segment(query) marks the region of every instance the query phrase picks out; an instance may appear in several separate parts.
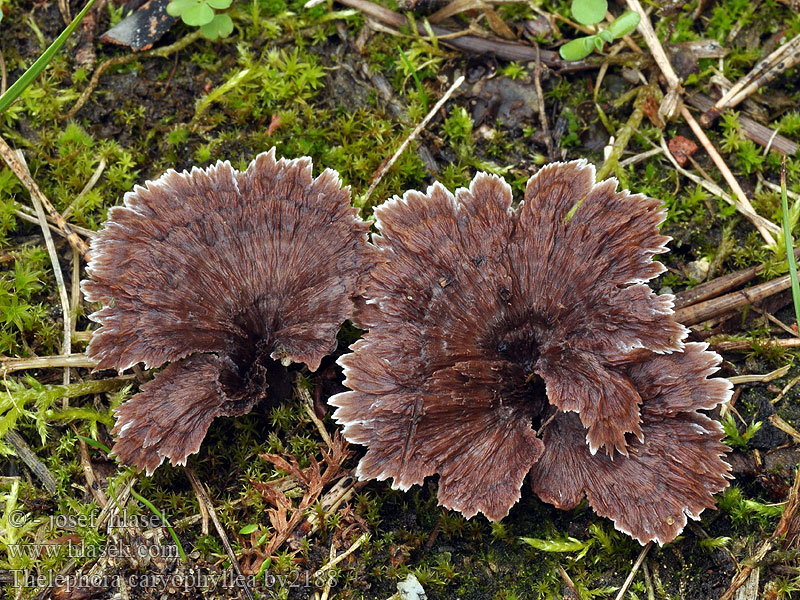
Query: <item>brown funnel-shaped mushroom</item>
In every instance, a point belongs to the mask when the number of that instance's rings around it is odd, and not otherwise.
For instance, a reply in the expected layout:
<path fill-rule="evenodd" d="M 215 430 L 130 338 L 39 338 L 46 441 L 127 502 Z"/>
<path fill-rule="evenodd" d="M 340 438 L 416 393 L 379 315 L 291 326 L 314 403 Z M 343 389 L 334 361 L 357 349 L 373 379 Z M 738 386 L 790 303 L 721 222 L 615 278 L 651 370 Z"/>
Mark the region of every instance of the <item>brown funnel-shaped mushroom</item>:
<path fill-rule="evenodd" d="M 150 473 L 167 457 L 174 464 L 185 464 L 188 455 L 197 451 L 213 418 L 223 415 L 241 415 L 250 411 L 255 402 L 269 394 L 270 379 L 281 363 L 305 363 L 313 372 L 325 355 L 335 348 L 338 327 L 353 314 L 354 298 L 360 294 L 360 276 L 369 265 L 368 224 L 360 220 L 335 172 L 328 169 L 313 179 L 311 159 L 276 160 L 274 149 L 255 158 L 245 172 L 238 172 L 227 162 L 181 174 L 173 170 L 125 195 L 124 206 L 112 208 L 103 230 L 92 242 L 87 281 L 81 284 L 87 300 L 104 305 L 90 317 L 101 324 L 89 344 L 88 355 L 98 360 L 98 368 L 124 370 L 142 361 L 149 368 L 171 363 L 117 410 L 115 456 Z"/>
<path fill-rule="evenodd" d="M 439 502 L 470 517 L 481 511 L 491 520 L 502 519 L 519 497 L 522 480 L 534 468 L 533 486 L 543 499 L 570 507 L 585 492 L 599 513 L 616 518 L 619 526 L 641 540 L 674 538 L 688 515 L 695 516 L 725 484 L 720 427 L 695 411 L 715 406 L 729 397 L 730 385 L 725 380 L 708 379 L 717 356 L 694 344 L 685 353 L 667 354 L 684 349 L 685 328 L 672 320 L 672 296 L 656 296 L 645 283 L 665 269 L 652 256 L 665 250 L 668 239 L 657 231 L 666 214 L 655 199 L 616 191 L 616 180 L 594 183 L 594 168 L 582 161 L 545 166 L 528 183 L 523 204 L 513 209 L 511 188 L 499 177 L 480 173 L 454 196 L 437 183 L 426 194 L 411 191 L 375 209 L 379 258 L 366 287 L 361 321 L 370 330 L 341 361 L 350 391 L 331 398 L 346 438 L 369 448 L 358 467 L 359 478 L 393 479 L 393 485 L 404 490 L 432 475 L 439 474 Z M 601 473 L 657 487 L 629 490 L 632 496 L 663 503 L 659 510 L 622 504 L 623 490 L 611 498 L 593 477 Z M 666 451 L 665 444 L 677 435 L 684 446 L 658 464 L 647 457 Z M 551 465 L 571 461 L 576 471 L 567 498 L 557 496 L 569 469 Z M 683 476 L 686 489 L 675 486 Z M 657 519 L 672 519 L 668 527 Z"/>

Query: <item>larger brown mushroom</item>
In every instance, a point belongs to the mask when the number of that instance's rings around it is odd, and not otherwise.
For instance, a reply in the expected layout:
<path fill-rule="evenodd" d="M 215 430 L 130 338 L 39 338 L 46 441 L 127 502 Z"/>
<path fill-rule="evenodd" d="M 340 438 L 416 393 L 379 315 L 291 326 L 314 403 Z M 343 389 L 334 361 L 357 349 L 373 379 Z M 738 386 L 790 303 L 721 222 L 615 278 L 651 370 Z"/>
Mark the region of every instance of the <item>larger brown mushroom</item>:
<path fill-rule="evenodd" d="M 581 161 L 543 167 L 528 183 L 523 204 L 513 209 L 511 188 L 497 176 L 481 174 L 454 196 L 437 183 L 424 194 L 412 191 L 375 209 L 380 258 L 367 285 L 362 321 L 369 331 L 341 361 L 350 390 L 329 400 L 348 440 L 369 448 L 356 469 L 359 478 L 393 479 L 393 486 L 404 490 L 432 475 L 439 474 L 438 502 L 469 517 L 481 512 L 493 521 L 503 518 L 518 499 L 527 473 L 538 496 L 565 509 L 576 505 L 585 494 L 596 511 L 642 542 L 672 540 L 687 522 L 713 503 L 712 494 L 725 488 L 728 470 L 720 425 L 697 411 L 712 408 L 730 397 L 729 381 L 708 378 L 716 369 L 718 357 L 699 344 L 682 344 L 687 330 L 672 320 L 672 297 L 655 295 L 645 282 L 665 270 L 652 256 L 665 250 L 668 239 L 657 231 L 666 214 L 657 200 L 617 191 L 614 179 L 595 184 L 593 166 Z"/>
<path fill-rule="evenodd" d="M 269 393 L 269 384 L 282 364 L 304 363 L 312 372 L 336 345 L 336 335 L 341 323 L 352 316 L 361 276 L 370 259 L 366 224 L 360 219 L 336 173 L 330 169 L 313 179 L 311 159 L 276 160 L 274 149 L 255 158 L 245 172 L 238 172 L 227 162 L 181 174 L 173 170 L 125 195 L 124 206 L 112 208 L 102 231 L 92 242 L 87 281 L 81 284 L 87 300 L 103 304 L 90 318 L 101 324 L 89 344 L 88 355 L 98 361 L 97 369 L 126 369 L 142 361 L 149 368 L 171 363 L 117 410 L 115 453 L 122 461 L 152 473 L 166 457 L 174 464 L 185 464 L 188 455 L 197 452 L 212 420 L 221 415 L 243 415 Z"/>

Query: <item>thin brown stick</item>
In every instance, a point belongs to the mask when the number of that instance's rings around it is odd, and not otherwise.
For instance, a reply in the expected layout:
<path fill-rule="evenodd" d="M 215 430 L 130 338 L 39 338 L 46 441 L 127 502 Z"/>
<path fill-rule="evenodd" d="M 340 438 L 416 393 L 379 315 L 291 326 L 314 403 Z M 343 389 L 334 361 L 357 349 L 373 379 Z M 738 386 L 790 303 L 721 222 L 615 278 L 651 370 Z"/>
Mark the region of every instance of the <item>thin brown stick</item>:
<path fill-rule="evenodd" d="M 82 467 L 88 488 L 98 503 L 102 510 L 108 502 L 108 498 L 105 493 L 99 485 L 92 466 L 87 443 L 81 437 L 77 437 L 78 441 Z M 71 429 L 77 435 L 78 431 L 74 424 Z"/>
<path fill-rule="evenodd" d="M 622 600 L 631 584 L 638 570 L 642 564 L 647 554 L 653 546 L 653 542 L 651 541 L 643 548 L 633 566 L 630 573 L 621 587 L 617 596 L 616 595 L 616 600 Z"/>
<path fill-rule="evenodd" d="M 491 54 L 503 59 L 524 62 L 536 61 L 536 52 L 533 46 L 516 42 L 500 41 L 483 38 L 473 35 L 464 35 L 443 42 L 461 51 L 476 54 Z M 368 0 L 336 0 L 341 4 L 358 10 L 368 17 L 396 28 L 408 26 L 409 22 L 403 15 L 378 5 Z M 542 50 L 540 55 L 541 63 L 564 72 L 597 68 L 608 58 L 594 57 L 581 61 L 564 61 L 557 52 Z M 632 60 L 641 65 L 647 59 L 632 53 L 627 53 L 610 60 L 611 64 L 629 64 Z M 440 40 L 446 36 L 452 36 L 455 32 L 441 26 L 430 24 L 431 31 Z M 426 39 L 430 36 L 421 23 L 415 23 L 418 34 Z"/>
<path fill-rule="evenodd" d="M 30 358 L 0 358 L 0 377 L 16 371 L 34 369 L 60 368 L 67 367 L 77 367 L 92 368 L 97 365 L 97 360 L 89 359 L 84 353 L 76 353 L 68 355 L 61 355 Z"/>
<path fill-rule="evenodd" d="M 640 18 L 638 29 L 642 35 L 657 65 L 667 80 L 668 89 L 659 108 L 659 114 L 663 117 L 670 119 L 677 115 L 682 103 L 680 97 L 682 90 L 681 81 L 675 72 L 652 26 L 649 17 L 638 0 L 626 0 L 629 8 L 639 14 Z"/>
<path fill-rule="evenodd" d="M 800 433 L 785 420 L 777 414 L 772 414 L 768 419 L 771 425 L 782 431 L 794 439 L 795 442 L 800 442 Z"/>
<path fill-rule="evenodd" d="M 742 564 L 742 568 L 733 579 L 731 584 L 719 600 L 730 600 L 741 586 L 746 582 L 755 566 L 759 564 L 773 548 L 779 545 L 785 549 L 788 545 L 796 543 L 796 534 L 798 527 L 798 509 L 800 505 L 800 468 L 796 473 L 795 480 L 790 492 L 781 517 L 778 524 L 769 539 L 765 541 L 759 549 L 752 557 Z M 779 541 L 785 538 L 782 543 Z"/>
<path fill-rule="evenodd" d="M 404 141 L 390 159 L 381 166 L 368 189 L 363 200 L 363 205 L 366 205 L 373 192 L 384 176 L 403 153 L 410 144 L 422 131 L 438 112 L 439 110 L 465 80 L 464 75 L 458 77 L 425 117 Z"/>
<path fill-rule="evenodd" d="M 704 126 L 708 126 L 725 110 L 734 107 L 753 93 L 762 85 L 766 84 L 778 75 L 795 64 L 800 60 L 800 34 L 799 34 L 778 48 L 756 64 L 748 73 L 741 78 L 708 110 L 702 115 L 700 121 Z"/>
<path fill-rule="evenodd" d="M 168 46 L 142 52 L 134 53 L 108 59 L 96 67 L 88 85 L 76 102 L 64 117 L 65 120 L 71 120 L 85 104 L 97 86 L 102 75 L 109 69 L 115 66 L 119 66 L 140 59 L 152 57 L 156 57 L 165 58 L 173 53 L 183 49 L 202 37 L 202 31 L 198 29 L 187 35 Z"/>
<path fill-rule="evenodd" d="M 770 296 L 790 288 L 791 284 L 790 275 L 781 277 L 746 289 L 737 291 L 715 298 L 681 308 L 675 311 L 674 317 L 677 321 L 686 325 L 692 325 L 720 315 L 724 315 L 738 310 L 748 305 L 757 303 Z"/>
<path fill-rule="evenodd" d="M 747 283 L 762 273 L 767 265 L 761 264 L 727 274 L 682 291 L 675 294 L 674 310 L 679 309 L 710 299 Z M 800 248 L 796 248 L 794 252 L 796 258 L 800 259 Z"/>
<path fill-rule="evenodd" d="M 29 192 L 35 207 L 38 201 L 50 217 L 55 220 L 58 226 L 64 233 L 71 245 L 84 255 L 88 250 L 86 243 L 75 234 L 70 226 L 55 209 L 42 192 L 30 174 L 27 168 L 4 139 L 0 136 L 0 154 L 11 170 Z M 45 219 L 45 226 L 42 230 L 47 229 Z M 49 236 L 49 230 L 46 235 Z"/>
<path fill-rule="evenodd" d="M 769 147 L 773 150 L 789 156 L 795 155 L 799 148 L 798 144 L 766 126 L 746 116 L 739 114 L 736 118 L 741 125 L 742 135 L 763 147 Z M 692 106 L 702 111 L 709 111 L 713 106 L 713 102 L 709 97 L 702 94 L 694 94 L 686 97 L 686 102 Z"/>
<path fill-rule="evenodd" d="M 727 341 L 712 343 L 711 348 L 719 352 L 730 352 L 749 351 L 753 349 L 753 342 L 748 340 L 738 340 L 734 341 Z M 800 347 L 800 338 L 789 338 L 787 339 L 776 339 L 770 340 L 763 344 L 764 347 L 787 348 L 791 348 Z"/>
<path fill-rule="evenodd" d="M 782 400 L 786 395 L 800 380 L 800 375 L 798 375 L 789 382 L 781 391 L 775 398 L 770 401 L 772 404 L 776 404 Z"/>
<path fill-rule="evenodd" d="M 752 309 L 766 318 L 775 325 L 789 334 L 796 337 L 800 337 L 797 332 L 770 313 L 753 306 Z"/>
<path fill-rule="evenodd" d="M 247 584 L 246 578 L 241 570 L 239 563 L 228 538 L 217 516 L 212 503 L 203 485 L 199 480 L 193 470 L 187 466 L 184 469 L 191 482 L 193 480 L 193 488 L 199 493 L 199 497 L 206 506 L 209 514 L 231 562 L 233 568 L 237 575 L 238 583 L 240 584 L 249 600 L 254 600 L 252 592 Z"/>
<path fill-rule="evenodd" d="M 559 565 L 558 568 L 559 575 L 561 576 L 562 580 L 567 587 L 569 591 L 571 596 L 576 600 L 580 600 L 581 596 L 577 588 L 572 580 L 569 576 L 565 569 Z"/>
<path fill-rule="evenodd" d="M 3 439 L 13 447 L 17 456 L 31 471 L 42 483 L 45 489 L 52 495 L 58 494 L 58 483 L 55 477 L 46 466 L 36 455 L 30 448 L 26 441 L 15 430 L 9 430 L 5 432 Z"/>
<path fill-rule="evenodd" d="M 190 476 L 189 479 L 198 502 L 201 518 L 201 533 L 203 536 L 207 536 L 209 532 L 209 512 L 203 499 L 203 490 L 199 487 L 199 483 L 196 478 Z"/>

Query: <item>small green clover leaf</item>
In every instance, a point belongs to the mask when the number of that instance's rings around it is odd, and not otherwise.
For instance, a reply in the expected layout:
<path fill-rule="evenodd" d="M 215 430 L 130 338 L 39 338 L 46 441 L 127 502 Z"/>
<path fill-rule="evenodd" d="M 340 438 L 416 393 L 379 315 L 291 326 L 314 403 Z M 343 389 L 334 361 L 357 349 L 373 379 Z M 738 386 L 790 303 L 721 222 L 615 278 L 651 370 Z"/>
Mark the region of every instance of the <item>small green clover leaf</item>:
<path fill-rule="evenodd" d="M 603 20 L 607 11 L 607 0 L 573 0 L 571 6 L 571 10 L 574 17 L 578 22 L 584 25 L 592 25 L 598 23 Z"/>
<path fill-rule="evenodd" d="M 214 10 L 206 0 L 172 0 L 167 6 L 166 10 L 169 15 L 177 17 L 180 16 L 182 20 L 186 25 L 193 26 L 201 26 L 211 22 L 215 15 Z"/>
<path fill-rule="evenodd" d="M 201 26 L 201 33 L 206 39 L 213 40 L 227 37 L 233 30 L 233 23 L 231 17 L 226 14 L 216 14 L 211 22 Z"/>
<path fill-rule="evenodd" d="M 214 10 L 204 2 L 198 2 L 188 8 L 181 14 L 181 18 L 184 23 L 191 26 L 201 26 L 210 23 L 214 17 Z"/>
<path fill-rule="evenodd" d="M 166 9 L 171 16 L 180 17 L 186 25 L 200 27 L 204 37 L 211 40 L 227 37 L 233 31 L 233 23 L 231 17 L 225 14 L 217 14 L 215 10 L 223 10 L 229 8 L 233 0 L 171 0 Z"/>

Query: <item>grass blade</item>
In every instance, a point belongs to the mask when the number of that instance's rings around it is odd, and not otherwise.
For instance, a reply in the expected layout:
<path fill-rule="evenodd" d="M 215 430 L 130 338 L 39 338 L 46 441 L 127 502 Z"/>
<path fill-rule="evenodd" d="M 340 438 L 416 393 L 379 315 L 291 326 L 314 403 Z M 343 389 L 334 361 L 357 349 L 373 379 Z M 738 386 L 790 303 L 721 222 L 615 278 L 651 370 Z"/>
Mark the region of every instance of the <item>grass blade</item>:
<path fill-rule="evenodd" d="M 400 47 L 396 46 L 402 60 L 404 64 L 409 71 L 414 80 L 419 95 L 423 103 L 423 107 L 424 111 L 428 112 L 428 97 L 423 88 L 420 80 L 414 67 L 411 63 L 409 59 Z"/>
<path fill-rule="evenodd" d="M 791 233 L 786 184 L 786 157 L 784 154 L 781 169 L 781 194 L 783 229 L 786 251 L 791 283 L 793 301 L 797 326 L 800 327 L 800 282 L 798 282 L 797 267 L 793 250 L 793 245 Z"/>
<path fill-rule="evenodd" d="M 74 30 L 86 14 L 92 7 L 96 0 L 89 0 L 81 11 L 56 39 L 44 52 L 20 77 L 0 98 L 0 115 L 6 110 L 36 78 L 46 67 L 50 62 L 55 54 L 59 51 Z"/>
<path fill-rule="evenodd" d="M 148 500 L 133 490 L 132 488 L 129 493 L 137 500 L 143 504 L 153 512 L 153 514 L 160 518 L 168 530 L 178 549 L 180 555 L 184 563 L 188 562 L 188 561 L 181 543 L 176 533 L 159 509 L 158 509 Z"/>

